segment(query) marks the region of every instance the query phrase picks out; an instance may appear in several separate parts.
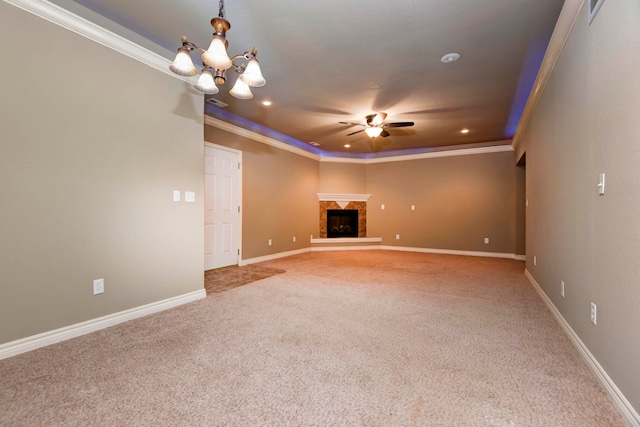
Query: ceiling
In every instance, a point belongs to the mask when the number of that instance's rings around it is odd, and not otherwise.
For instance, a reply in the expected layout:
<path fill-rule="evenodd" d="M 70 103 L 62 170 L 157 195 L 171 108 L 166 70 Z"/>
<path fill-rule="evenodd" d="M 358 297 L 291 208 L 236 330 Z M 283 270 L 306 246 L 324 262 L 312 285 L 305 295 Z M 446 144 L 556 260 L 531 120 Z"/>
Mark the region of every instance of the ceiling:
<path fill-rule="evenodd" d="M 240 54 L 256 46 L 266 86 L 252 89 L 254 99 L 238 100 L 227 94 L 236 80 L 233 74 L 214 98 L 228 105 L 222 109 L 207 103 L 207 114 L 321 155 L 363 157 L 510 144 L 563 4 L 564 0 L 396 0 L 392 2 L 368 0 L 304 2 L 297 0 L 225 0 L 225 16 L 232 25 L 227 34 L 230 55 Z M 51 0 L 56 4 L 99 24 L 172 60 L 183 34 L 200 47 L 208 48 L 212 31 L 209 20 L 218 14 L 218 1 L 208 0 Z M 365 116 L 377 112 L 387 112 L 387 122 L 413 121 L 415 126 L 389 129 L 390 137 L 370 139 L 364 132 L 346 136 L 364 127 L 340 124 L 339 121 L 365 123 Z M 443 64 L 440 57 L 452 52 L 461 54 L 459 61 Z M 267 99 L 274 103 L 269 108 L 260 103 Z M 194 64 L 200 65 L 194 53 Z"/>

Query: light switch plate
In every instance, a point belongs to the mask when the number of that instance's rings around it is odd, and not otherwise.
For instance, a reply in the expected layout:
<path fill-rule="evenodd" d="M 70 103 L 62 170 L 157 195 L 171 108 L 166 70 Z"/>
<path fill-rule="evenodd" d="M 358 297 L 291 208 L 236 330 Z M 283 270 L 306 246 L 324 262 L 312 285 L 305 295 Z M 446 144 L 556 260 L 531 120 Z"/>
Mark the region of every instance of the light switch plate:
<path fill-rule="evenodd" d="M 174 190 L 173 193 L 173 201 L 176 202 L 180 202 L 181 200 L 181 191 L 179 190 Z"/>
<path fill-rule="evenodd" d="M 189 191 L 185 192 L 185 202 L 191 203 L 195 202 L 195 192 L 187 192 Z"/>

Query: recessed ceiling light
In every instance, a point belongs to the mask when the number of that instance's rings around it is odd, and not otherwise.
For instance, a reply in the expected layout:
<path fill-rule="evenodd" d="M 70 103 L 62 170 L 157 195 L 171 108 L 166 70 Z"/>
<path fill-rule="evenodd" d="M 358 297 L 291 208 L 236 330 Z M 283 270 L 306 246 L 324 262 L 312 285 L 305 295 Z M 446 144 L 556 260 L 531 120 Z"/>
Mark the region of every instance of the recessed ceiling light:
<path fill-rule="evenodd" d="M 270 106 L 274 103 L 272 101 L 268 100 L 264 100 L 260 103 L 262 103 L 262 105 L 266 106 Z"/>
<path fill-rule="evenodd" d="M 373 85 L 368 88 L 371 90 L 379 90 L 381 89 L 381 85 L 379 84 L 375 84 L 377 85 Z"/>
<path fill-rule="evenodd" d="M 349 144 L 345 144 L 344 146 L 345 148 L 349 148 L 352 146 Z"/>
<path fill-rule="evenodd" d="M 469 133 L 469 129 L 465 128 L 464 128 L 460 130 L 460 133 L 465 134 Z"/>
<path fill-rule="evenodd" d="M 448 53 L 441 58 L 441 62 L 444 63 L 451 63 L 457 61 L 459 58 L 460 60 L 460 54 L 456 53 Z"/>

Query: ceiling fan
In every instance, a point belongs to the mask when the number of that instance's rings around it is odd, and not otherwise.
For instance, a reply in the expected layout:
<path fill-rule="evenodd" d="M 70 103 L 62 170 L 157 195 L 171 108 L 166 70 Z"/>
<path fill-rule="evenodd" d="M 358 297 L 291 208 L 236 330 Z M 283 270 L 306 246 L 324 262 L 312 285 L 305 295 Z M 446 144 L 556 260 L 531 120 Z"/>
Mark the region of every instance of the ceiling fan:
<path fill-rule="evenodd" d="M 339 122 L 340 124 L 344 124 L 358 126 L 363 126 L 365 128 L 348 134 L 346 135 L 349 136 L 365 131 L 372 139 L 377 136 L 386 137 L 390 135 L 386 128 L 414 126 L 414 122 L 393 122 L 385 123 L 384 121 L 388 114 L 382 112 L 375 114 L 366 115 L 366 124 L 347 122 Z"/>

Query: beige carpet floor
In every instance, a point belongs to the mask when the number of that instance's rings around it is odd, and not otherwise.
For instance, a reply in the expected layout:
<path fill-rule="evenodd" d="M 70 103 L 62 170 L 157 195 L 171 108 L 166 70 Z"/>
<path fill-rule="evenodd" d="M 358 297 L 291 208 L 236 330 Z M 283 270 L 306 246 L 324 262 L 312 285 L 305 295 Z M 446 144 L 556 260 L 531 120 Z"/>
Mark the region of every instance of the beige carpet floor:
<path fill-rule="evenodd" d="M 210 294 L 206 299 L 21 355 L 0 362 L 0 426 L 496 426 L 623 426 L 622 418 L 523 275 L 522 261 L 380 251 L 310 253 L 260 264 L 287 272 L 223 292 Z"/>

